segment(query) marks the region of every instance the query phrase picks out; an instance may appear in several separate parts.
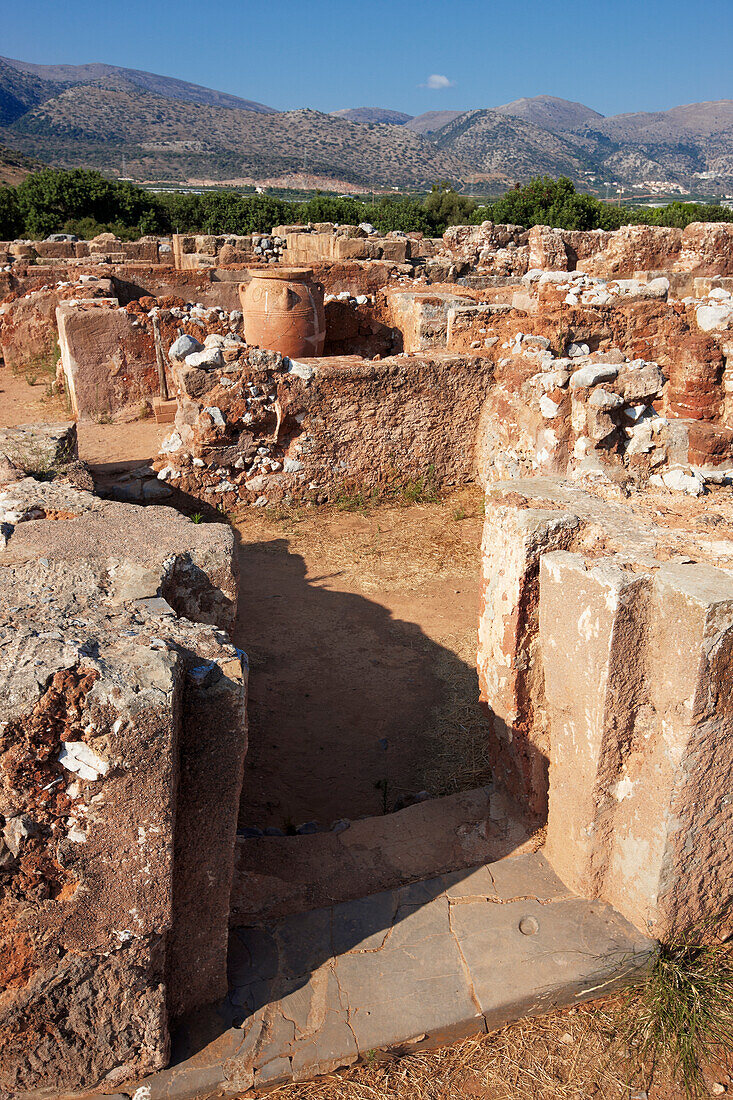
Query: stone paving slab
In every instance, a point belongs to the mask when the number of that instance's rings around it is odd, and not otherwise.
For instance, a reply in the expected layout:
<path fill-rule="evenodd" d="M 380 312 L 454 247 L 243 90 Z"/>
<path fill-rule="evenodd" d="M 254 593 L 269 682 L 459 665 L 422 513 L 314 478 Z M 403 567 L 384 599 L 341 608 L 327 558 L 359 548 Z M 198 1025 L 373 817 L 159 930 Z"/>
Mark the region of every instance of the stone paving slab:
<path fill-rule="evenodd" d="M 144 1082 L 150 1089 L 150 1100 L 191 1097 L 213 1087 L 228 1094 L 312 1077 L 352 1063 L 376 1048 L 419 1049 L 497 1027 L 511 1020 L 604 994 L 648 964 L 656 946 L 607 905 L 572 896 L 539 851 L 440 876 L 350 902 L 287 917 L 270 927 L 234 928 L 230 943 L 230 994 L 218 1017 L 189 1022 L 189 1057 Z"/>

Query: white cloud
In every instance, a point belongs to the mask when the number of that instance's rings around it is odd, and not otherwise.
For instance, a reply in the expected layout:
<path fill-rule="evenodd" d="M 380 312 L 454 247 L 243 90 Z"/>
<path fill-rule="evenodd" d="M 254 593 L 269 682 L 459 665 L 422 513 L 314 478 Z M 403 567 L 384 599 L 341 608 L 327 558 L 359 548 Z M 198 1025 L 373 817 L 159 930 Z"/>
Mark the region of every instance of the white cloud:
<path fill-rule="evenodd" d="M 428 77 L 426 82 L 419 86 L 422 87 L 434 90 L 442 90 L 454 86 L 454 81 L 450 80 L 447 76 L 440 74 L 432 74 Z"/>

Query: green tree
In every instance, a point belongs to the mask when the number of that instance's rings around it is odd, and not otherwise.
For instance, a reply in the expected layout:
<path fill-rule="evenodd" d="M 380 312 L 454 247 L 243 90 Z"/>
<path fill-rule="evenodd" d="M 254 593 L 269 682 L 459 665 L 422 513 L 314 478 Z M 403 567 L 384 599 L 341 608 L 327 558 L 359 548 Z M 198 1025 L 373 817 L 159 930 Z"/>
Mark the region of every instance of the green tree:
<path fill-rule="evenodd" d="M 577 192 L 572 181 L 563 176 L 555 180 L 547 175 L 533 180 L 529 184 L 511 190 L 491 205 L 492 221 L 500 223 L 521 225 L 527 228 L 540 224 L 571 230 L 589 230 L 597 227 L 599 201 L 591 196 Z"/>
<path fill-rule="evenodd" d="M 460 194 L 451 187 L 445 184 L 432 186 L 431 192 L 425 199 L 422 205 L 431 223 L 433 235 L 441 235 L 447 227 L 453 225 L 470 224 L 477 205 L 474 199 Z"/>
<path fill-rule="evenodd" d="M 22 233 L 23 225 L 22 217 L 19 208 L 15 189 L 7 186 L 0 186 L 0 239 L 7 240 L 15 239 Z"/>
<path fill-rule="evenodd" d="M 71 219 L 91 218 L 102 226 L 116 222 L 140 232 L 142 222 L 146 231 L 159 231 L 162 227 L 159 202 L 153 194 L 132 184 L 107 180 L 99 172 L 80 169 L 67 171 L 48 168 L 27 176 L 16 189 L 16 196 L 26 235 L 39 240 L 59 230 Z"/>

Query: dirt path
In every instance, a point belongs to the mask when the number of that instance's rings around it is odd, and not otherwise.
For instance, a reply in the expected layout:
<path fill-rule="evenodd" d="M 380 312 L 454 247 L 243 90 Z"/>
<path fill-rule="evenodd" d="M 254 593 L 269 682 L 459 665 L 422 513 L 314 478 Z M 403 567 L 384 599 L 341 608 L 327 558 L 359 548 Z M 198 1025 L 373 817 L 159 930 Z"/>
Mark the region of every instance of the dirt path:
<path fill-rule="evenodd" d="M 478 785 L 488 777 L 479 747 L 466 747 L 482 725 L 474 665 L 481 521 L 476 493 L 463 493 L 442 504 L 379 508 L 365 515 L 310 509 L 275 517 L 249 511 L 236 525 L 240 540 L 240 605 L 236 641 L 250 654 L 250 746 L 246 765 L 242 823 L 287 827 L 313 820 L 326 825 L 342 817 L 352 818 L 392 810 L 399 799 L 427 788 L 433 795 Z"/>
<path fill-rule="evenodd" d="M 92 467 L 93 473 L 103 475 L 112 471 L 148 461 L 156 455 L 163 437 L 171 430 L 171 425 L 158 425 L 151 418 L 127 423 L 108 423 L 80 422 L 78 426 L 79 456 Z M 51 423 L 70 420 L 70 416 L 62 396 L 48 395 L 48 379 L 45 375 L 32 386 L 24 373 L 15 374 L 7 368 L 0 368 L 0 428 L 36 423 Z"/>

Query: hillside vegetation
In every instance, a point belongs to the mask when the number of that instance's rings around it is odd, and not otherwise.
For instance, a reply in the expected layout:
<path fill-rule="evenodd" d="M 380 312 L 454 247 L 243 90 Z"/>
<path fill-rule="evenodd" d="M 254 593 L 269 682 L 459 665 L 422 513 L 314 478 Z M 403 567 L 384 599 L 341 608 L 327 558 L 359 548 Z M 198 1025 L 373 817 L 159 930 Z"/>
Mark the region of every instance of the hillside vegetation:
<path fill-rule="evenodd" d="M 384 196 L 377 201 L 317 195 L 305 203 L 289 202 L 263 194 L 247 196 L 228 191 L 155 194 L 130 183 L 109 181 L 94 171 L 47 169 L 28 175 L 18 187 L 0 187 L 0 240 L 23 236 L 37 240 L 59 230 L 89 237 L 110 230 L 129 240 L 148 233 L 199 232 L 218 234 L 242 234 L 271 231 L 274 225 L 330 221 L 341 224 L 372 223 L 381 233 L 419 231 L 429 236 L 440 236 L 450 224 L 480 224 L 483 220 L 529 226 L 542 224 L 569 229 L 614 229 L 627 222 L 682 227 L 694 221 L 733 221 L 733 210 L 693 203 L 673 203 L 657 209 L 631 209 L 609 204 L 577 191 L 570 179 L 539 178 L 524 187 L 512 189 L 493 203 L 481 204 L 444 186 L 437 186 L 422 200 L 399 196 Z"/>
<path fill-rule="evenodd" d="M 6 139 L 25 152 L 66 168 L 79 164 L 108 171 L 119 170 L 124 155 L 127 174 L 144 179 L 252 179 L 298 172 L 306 168 L 311 173 L 368 187 L 377 185 L 424 189 L 437 179 L 461 180 L 467 168 L 454 153 L 444 151 L 400 125 L 362 124 L 307 109 L 273 114 L 199 104 L 154 95 L 115 77 L 113 83 L 69 86 L 16 119 Z"/>

